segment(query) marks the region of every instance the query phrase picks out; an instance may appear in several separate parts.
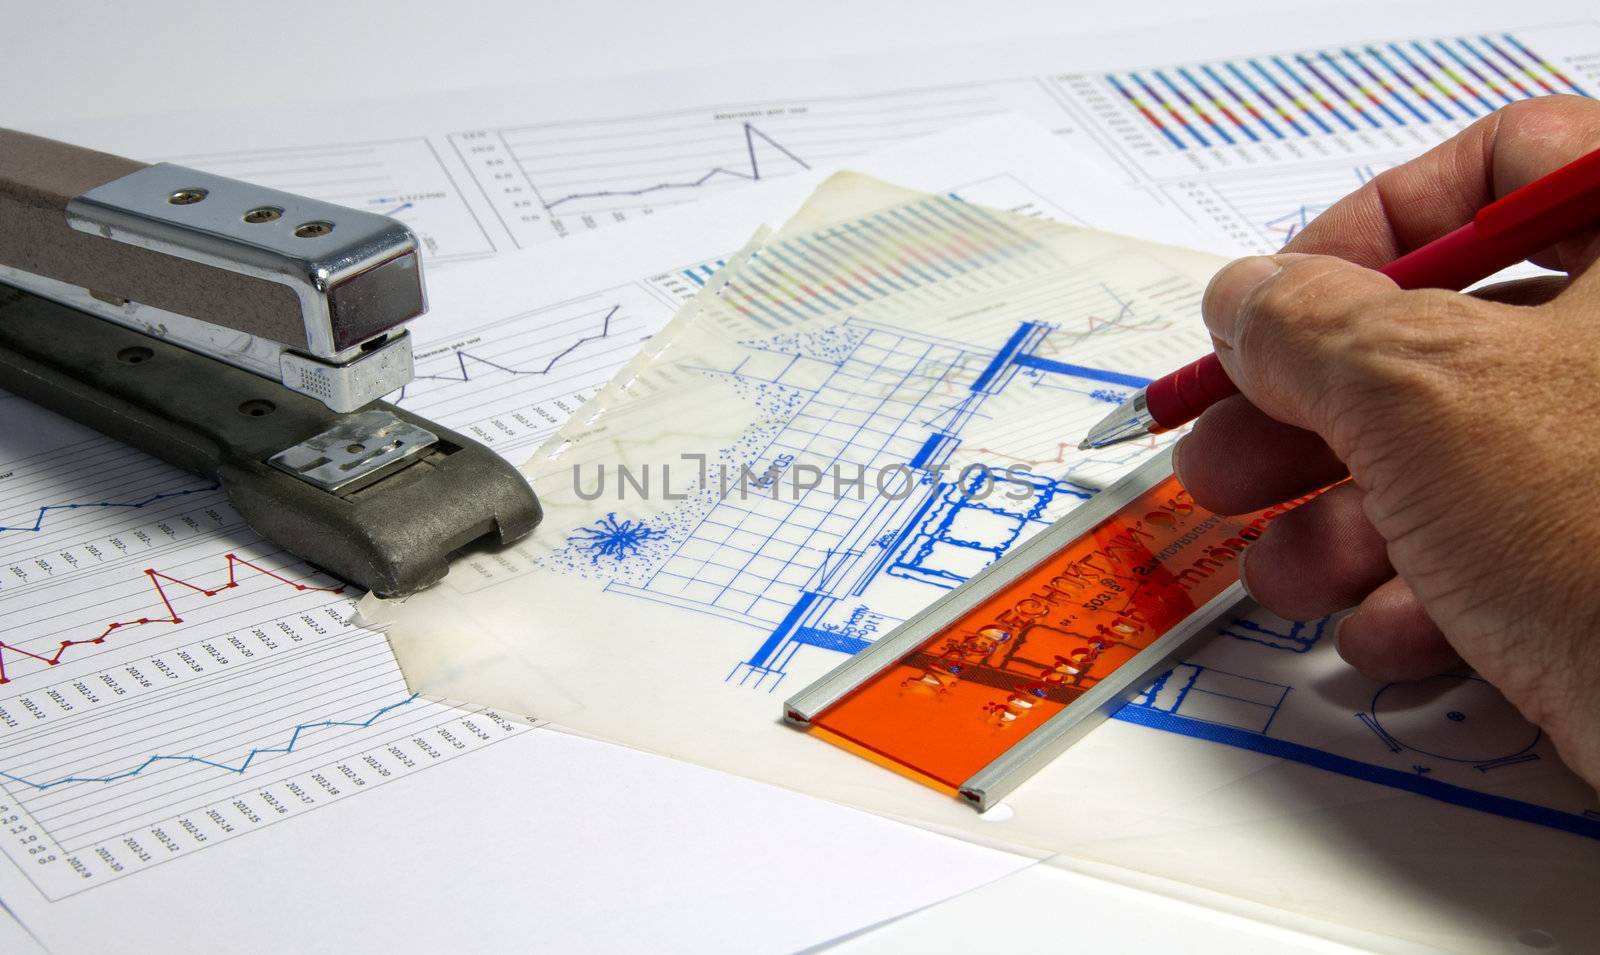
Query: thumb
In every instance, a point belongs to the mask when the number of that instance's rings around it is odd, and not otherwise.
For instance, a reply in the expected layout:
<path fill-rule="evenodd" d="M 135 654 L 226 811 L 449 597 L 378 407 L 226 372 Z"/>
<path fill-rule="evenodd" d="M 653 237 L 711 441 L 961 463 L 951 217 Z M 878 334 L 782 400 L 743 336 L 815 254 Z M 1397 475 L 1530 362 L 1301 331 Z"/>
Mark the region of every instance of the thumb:
<path fill-rule="evenodd" d="M 1489 319 L 1477 312 L 1507 307 L 1440 290 L 1403 291 L 1382 273 L 1330 256 L 1282 253 L 1236 260 L 1216 274 L 1205 292 L 1202 309 L 1219 359 L 1242 393 L 1262 411 L 1281 422 L 1318 432 L 1340 455 L 1351 446 L 1340 437 L 1351 437 L 1403 397 L 1408 385 L 1424 380 L 1418 360 L 1446 353 L 1475 336 L 1463 333 Z"/>

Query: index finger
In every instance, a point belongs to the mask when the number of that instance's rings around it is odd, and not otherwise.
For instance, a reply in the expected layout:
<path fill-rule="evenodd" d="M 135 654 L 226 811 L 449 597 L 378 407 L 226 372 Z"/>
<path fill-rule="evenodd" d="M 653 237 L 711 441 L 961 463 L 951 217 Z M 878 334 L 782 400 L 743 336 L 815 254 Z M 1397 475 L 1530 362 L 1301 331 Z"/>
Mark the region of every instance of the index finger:
<path fill-rule="evenodd" d="M 1323 212 L 1288 243 L 1282 251 L 1331 255 L 1374 269 L 1467 223 L 1484 206 L 1600 146 L 1600 102 L 1578 95 L 1542 96 L 1512 104 L 1478 121 L 1454 137 L 1417 158 L 1383 172 Z M 1570 273 L 1581 272 L 1595 256 L 1594 240 L 1600 229 L 1592 229 L 1533 259 L 1540 265 Z"/>

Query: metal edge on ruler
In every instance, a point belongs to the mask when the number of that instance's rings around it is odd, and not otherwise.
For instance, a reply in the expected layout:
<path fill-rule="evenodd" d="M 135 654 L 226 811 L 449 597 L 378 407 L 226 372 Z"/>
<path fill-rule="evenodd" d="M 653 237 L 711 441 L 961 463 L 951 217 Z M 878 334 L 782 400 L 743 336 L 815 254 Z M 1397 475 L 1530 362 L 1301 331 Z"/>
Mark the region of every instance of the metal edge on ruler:
<path fill-rule="evenodd" d="M 1209 636 L 1219 617 L 1251 601 L 1238 581 L 1193 611 L 1179 623 L 1100 682 L 1013 745 L 959 787 L 960 796 L 982 812 L 990 808 L 1047 763 L 1109 717 L 1162 668 L 1172 665 L 1188 647 Z"/>
<path fill-rule="evenodd" d="M 784 722 L 804 727 L 816 716 L 869 679 L 883 671 L 936 630 L 949 625 L 973 607 L 997 593 L 1015 578 L 1017 568 L 1029 569 L 1061 547 L 1088 532 L 1146 490 L 1172 474 L 1170 445 L 1042 532 L 939 599 L 866 648 L 815 681 L 784 704 Z M 1068 712 L 1063 711 L 1036 731 Z"/>

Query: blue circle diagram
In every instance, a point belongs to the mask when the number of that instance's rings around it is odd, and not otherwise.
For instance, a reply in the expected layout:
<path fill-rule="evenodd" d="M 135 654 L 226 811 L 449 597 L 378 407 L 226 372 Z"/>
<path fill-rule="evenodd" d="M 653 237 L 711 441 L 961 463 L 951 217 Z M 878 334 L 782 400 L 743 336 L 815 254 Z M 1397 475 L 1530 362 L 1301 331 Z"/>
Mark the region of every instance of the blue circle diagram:
<path fill-rule="evenodd" d="M 1370 714 L 1378 727 L 1399 745 L 1426 756 L 1464 763 L 1485 763 L 1514 757 L 1530 749 L 1540 738 L 1540 729 L 1524 719 L 1490 684 L 1474 676 L 1439 675 L 1419 682 L 1386 684 L 1373 698 Z"/>

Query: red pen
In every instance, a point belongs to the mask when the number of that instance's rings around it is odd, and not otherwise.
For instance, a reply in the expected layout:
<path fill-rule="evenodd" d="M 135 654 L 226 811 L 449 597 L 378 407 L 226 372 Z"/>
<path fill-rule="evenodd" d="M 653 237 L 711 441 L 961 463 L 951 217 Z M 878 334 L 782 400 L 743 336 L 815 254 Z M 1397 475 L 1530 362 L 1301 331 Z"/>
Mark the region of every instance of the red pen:
<path fill-rule="evenodd" d="M 1440 288 L 1459 290 L 1519 262 L 1600 221 L 1600 152 L 1599 148 L 1482 208 L 1469 223 L 1399 258 L 1379 270 L 1405 289 Z M 1148 385 L 1095 425 L 1078 448 L 1098 448 L 1177 428 L 1196 419 L 1209 406 L 1239 392 L 1215 354 L 1209 354 Z"/>

